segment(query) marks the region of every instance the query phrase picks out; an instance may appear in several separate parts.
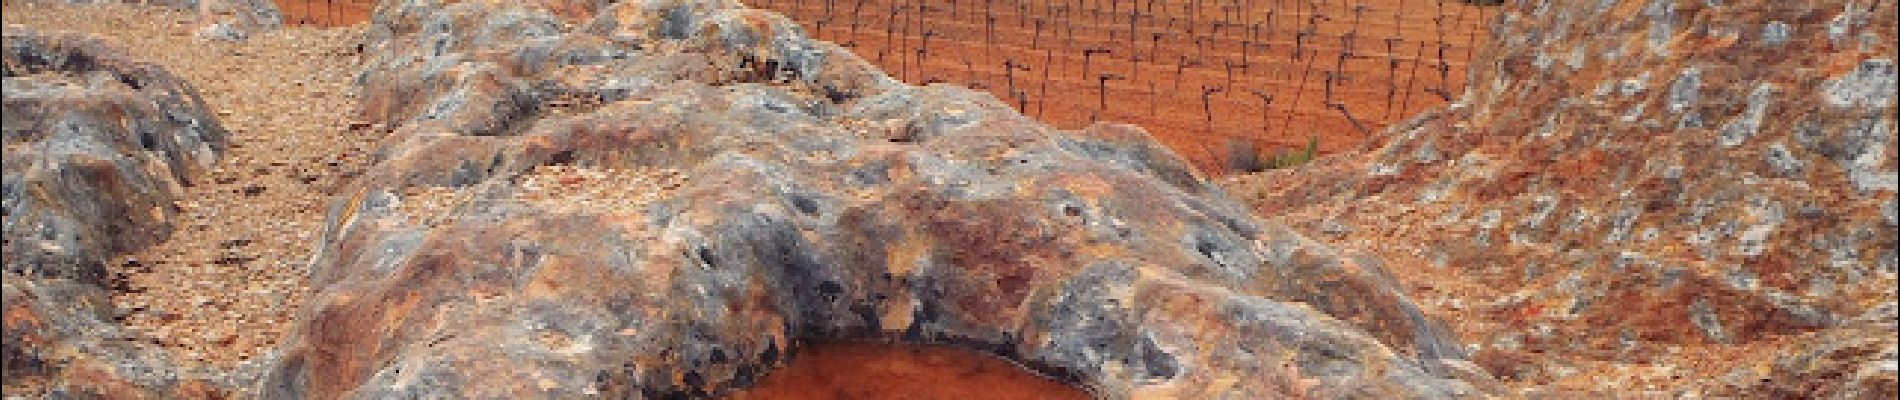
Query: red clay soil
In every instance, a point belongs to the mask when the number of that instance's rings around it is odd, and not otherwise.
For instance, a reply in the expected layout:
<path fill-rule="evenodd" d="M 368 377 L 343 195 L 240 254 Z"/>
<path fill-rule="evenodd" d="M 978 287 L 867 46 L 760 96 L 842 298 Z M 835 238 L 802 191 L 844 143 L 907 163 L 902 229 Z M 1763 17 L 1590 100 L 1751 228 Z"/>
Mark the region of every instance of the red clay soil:
<path fill-rule="evenodd" d="M 1496 9 L 1440 0 L 750 0 L 747 4 L 787 14 L 818 38 L 846 45 L 908 83 L 948 82 L 984 89 L 1027 113 L 1064 129 L 1080 129 L 1096 119 L 1139 124 L 1206 171 L 1219 174 L 1231 139 L 1251 140 L 1264 152 L 1300 148 L 1317 136 L 1322 154 L 1358 148 L 1372 132 L 1460 96 L 1466 83 L 1465 65 Z M 376 4 L 367 0 L 277 0 L 291 24 L 346 25 L 366 20 Z"/>
<path fill-rule="evenodd" d="M 964 350 L 938 346 L 894 345 L 871 343 L 823 343 L 804 347 L 789 365 L 771 372 L 754 387 L 730 397 L 737 400 L 904 399 L 926 400 L 1011 399 L 1083 400 L 1091 398 L 1086 392 L 1034 374 L 1000 358 Z"/>
<path fill-rule="evenodd" d="M 1066 129 L 1082 128 L 1095 119 L 1126 122 L 1144 127 L 1206 171 L 1218 173 L 1230 138 L 1254 141 L 1263 151 L 1300 148 L 1317 135 L 1322 154 L 1357 148 L 1369 133 L 1460 96 L 1466 83 L 1465 66 L 1496 8 L 1466 6 L 1459 1 L 1417 0 L 756 0 L 747 3 L 789 15 L 817 37 L 855 48 L 859 54 L 909 83 L 946 82 L 983 88 L 1029 114 Z"/>

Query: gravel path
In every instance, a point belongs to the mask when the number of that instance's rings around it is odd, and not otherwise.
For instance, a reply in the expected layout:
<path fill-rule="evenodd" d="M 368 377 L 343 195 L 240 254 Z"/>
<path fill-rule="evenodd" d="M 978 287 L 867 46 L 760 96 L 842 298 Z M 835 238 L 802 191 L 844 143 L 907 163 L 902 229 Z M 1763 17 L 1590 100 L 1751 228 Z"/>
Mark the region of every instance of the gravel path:
<path fill-rule="evenodd" d="M 228 368 L 258 356 L 283 337 L 306 294 L 306 265 L 320 231 L 331 192 L 364 169 L 376 133 L 370 130 L 352 131 L 348 126 L 357 101 L 350 80 L 356 70 L 355 42 L 362 26 L 326 29 L 294 27 L 258 35 L 243 43 L 207 41 L 194 36 L 197 16 L 167 9 L 132 5 L 93 5 L 81 6 L 9 4 L 3 22 L 43 31 L 76 31 L 98 35 L 136 59 L 157 63 L 190 81 L 233 136 L 232 148 L 219 161 L 209 180 L 186 188 L 184 199 L 177 204 L 184 216 L 169 241 L 128 256 L 115 265 L 125 286 L 113 296 L 124 323 L 154 344 L 168 348 L 188 367 Z"/>

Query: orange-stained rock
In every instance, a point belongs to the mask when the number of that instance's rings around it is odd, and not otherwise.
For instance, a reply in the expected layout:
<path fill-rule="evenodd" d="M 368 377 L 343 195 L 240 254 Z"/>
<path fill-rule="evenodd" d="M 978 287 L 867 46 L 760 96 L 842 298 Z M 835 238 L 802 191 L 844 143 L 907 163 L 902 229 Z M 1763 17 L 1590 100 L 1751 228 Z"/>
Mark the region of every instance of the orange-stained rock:
<path fill-rule="evenodd" d="M 5 35 L 5 192 L 7 223 L 7 272 L 32 276 L 71 279 L 99 287 L 105 284 L 104 262 L 112 256 L 164 239 L 174 212 L 170 203 L 179 193 L 179 187 L 203 176 L 216 156 L 225 148 L 228 135 L 187 83 L 155 65 L 132 61 L 93 38 L 78 34 L 47 33 L 8 28 Z"/>
<path fill-rule="evenodd" d="M 224 150 L 228 136 L 187 83 L 154 65 L 130 60 L 92 37 L 67 33 L 41 33 L 8 26 L 4 38 L 4 104 L 0 104 L 6 146 L 4 166 L 5 254 L 3 322 L 4 374 L 8 396 L 135 398 L 139 397 L 218 396 L 228 391 L 227 382 L 212 383 L 176 368 L 164 352 L 145 348 L 116 323 L 107 290 L 113 285 L 105 266 L 113 257 L 154 243 L 170 234 L 180 187 L 203 177 L 209 164 Z"/>
<path fill-rule="evenodd" d="M 983 93 L 948 85 L 904 86 L 834 45 L 812 41 L 787 19 L 730 2 L 649 0 L 603 6 L 574 23 L 536 4 L 384 2 L 367 39 L 363 118 L 389 128 L 378 164 L 335 204 L 311 271 L 315 297 L 256 394 L 268 398 L 706 396 L 745 387 L 798 353 L 800 339 L 885 339 L 947 344 L 995 353 L 1106 397 L 1458 397 L 1483 395 L 1461 348 L 1404 296 L 1375 259 L 1351 256 L 1252 215 L 1137 127 L 1101 125 L 1079 133 L 1053 130 Z"/>
<path fill-rule="evenodd" d="M 1776 357 L 1773 382 L 1758 387 L 1793 396 L 1875 396 L 1894 392 L 1893 341 L 1839 342 L 1838 329 L 1895 336 L 1892 326 L 1845 322 L 1896 302 L 1896 237 L 1895 4 L 1859 1 L 1725 1 L 1512 2 L 1493 32 L 1497 46 L 1474 62 L 1472 85 L 1462 102 L 1390 129 L 1362 154 L 1326 159 L 1304 168 L 1239 179 L 1226 186 L 1260 210 L 1334 246 L 1363 248 L 1392 262 L 1391 270 L 1427 311 L 1452 321 L 1480 364 L 1526 390 L 1668 395 L 1723 393 L 1717 378 L 1756 368 L 1737 358 Z"/>
<path fill-rule="evenodd" d="M 233 393 L 234 386 L 222 376 L 202 376 L 178 367 L 164 351 L 142 346 L 134 335 L 112 321 L 113 310 L 105 291 L 98 287 L 63 279 L 47 279 L 10 275 L 0 286 L 4 291 L 5 323 L 0 339 L 4 339 L 4 370 L 8 395 L 48 398 L 227 398 Z"/>

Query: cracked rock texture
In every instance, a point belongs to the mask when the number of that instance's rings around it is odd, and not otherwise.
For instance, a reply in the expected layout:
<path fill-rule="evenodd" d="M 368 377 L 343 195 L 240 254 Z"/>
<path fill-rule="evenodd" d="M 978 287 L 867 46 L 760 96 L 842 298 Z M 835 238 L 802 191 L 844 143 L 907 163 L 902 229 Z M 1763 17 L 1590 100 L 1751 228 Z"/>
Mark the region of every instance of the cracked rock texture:
<path fill-rule="evenodd" d="M 1067 133 L 1033 121 L 986 94 L 954 86 L 904 86 L 837 45 L 809 39 L 788 19 L 731 1 L 651 0 L 610 4 L 593 1 L 461 2 L 383 1 L 366 35 L 360 118 L 386 133 L 375 165 L 335 202 L 311 267 L 311 300 L 256 391 L 263 398 L 508 397 L 654 397 L 718 395 L 744 387 L 798 353 L 803 339 L 885 339 L 954 344 L 998 353 L 1107 397 L 1270 398 L 1287 396 L 1433 398 L 1482 395 L 1486 378 L 1441 326 L 1408 300 L 1377 259 L 1323 245 L 1278 224 L 1256 218 L 1137 127 L 1107 124 Z"/>
<path fill-rule="evenodd" d="M 73 396 L 204 396 L 221 390 L 203 380 L 182 378 L 165 354 L 140 345 L 116 321 L 108 293 L 116 283 L 106 269 L 113 257 L 166 239 L 177 212 L 171 206 L 183 186 L 203 177 L 209 164 L 224 151 L 228 135 L 185 81 L 154 65 L 132 61 L 93 38 L 76 34 L 46 34 L 9 27 L 4 35 L 4 117 L 0 117 L 5 139 L 4 182 L 5 237 L 4 368 L 9 393 L 26 392 Z"/>
<path fill-rule="evenodd" d="M 1429 313 L 1449 320 L 1478 363 L 1524 394 L 1615 394 L 1891 398 L 1896 392 L 1895 324 L 1896 240 L 1895 3 L 1855 1 L 1603 1 L 1510 1 L 1492 33 L 1497 45 L 1473 63 L 1472 88 L 1460 103 L 1397 125 L 1359 154 L 1324 159 L 1305 167 L 1230 180 L 1224 186 L 1255 208 L 1333 246 L 1365 249 L 1388 261 L 1398 281 Z"/>

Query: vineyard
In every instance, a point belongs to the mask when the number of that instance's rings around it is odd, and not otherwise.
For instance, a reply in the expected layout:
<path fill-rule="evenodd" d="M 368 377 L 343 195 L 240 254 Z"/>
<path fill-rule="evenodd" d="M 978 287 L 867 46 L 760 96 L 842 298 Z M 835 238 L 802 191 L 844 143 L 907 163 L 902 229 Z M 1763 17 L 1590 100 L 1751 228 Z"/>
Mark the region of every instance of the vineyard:
<path fill-rule="evenodd" d="M 1386 125 L 1457 98 L 1466 82 L 1464 68 L 1484 36 L 1480 31 L 1495 9 L 1436 0 L 913 0 L 760 0 L 755 5 L 792 16 L 817 37 L 850 47 L 901 79 L 914 84 L 948 82 L 986 90 L 1029 114 L 1064 128 L 1079 128 L 1097 120 L 1139 124 L 1210 172 L 1227 161 L 1229 140 L 1242 140 L 1268 151 L 1303 148 L 1317 136 L 1322 154 L 1355 146 Z"/>
<path fill-rule="evenodd" d="M 950 83 L 987 91 L 1029 115 L 1066 129 L 1082 128 L 1097 120 L 1139 124 L 1206 171 L 1217 173 L 1234 164 L 1233 143 L 1267 153 L 1303 149 L 1316 141 L 1321 154 L 1355 147 L 1386 125 L 1458 98 L 1466 84 L 1465 66 L 1485 39 L 1484 25 L 1497 10 L 1460 1 L 1418 0 L 755 0 L 746 3 L 786 14 L 817 38 L 845 45 L 900 79 L 913 84 Z M 364 1 L 279 0 L 290 24 L 347 25 L 365 19 L 375 4 Z"/>
<path fill-rule="evenodd" d="M 276 4 L 284 14 L 286 25 L 332 27 L 349 25 L 368 20 L 376 5 L 376 0 L 275 0 Z"/>

